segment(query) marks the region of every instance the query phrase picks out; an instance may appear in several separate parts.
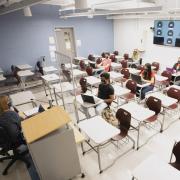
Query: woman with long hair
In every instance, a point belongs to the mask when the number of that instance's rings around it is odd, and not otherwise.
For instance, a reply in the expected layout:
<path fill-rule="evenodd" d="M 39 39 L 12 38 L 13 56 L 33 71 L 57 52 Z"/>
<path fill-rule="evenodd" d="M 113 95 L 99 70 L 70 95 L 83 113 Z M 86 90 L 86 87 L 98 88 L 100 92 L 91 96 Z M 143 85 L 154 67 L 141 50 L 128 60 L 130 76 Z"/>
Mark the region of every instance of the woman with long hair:
<path fill-rule="evenodd" d="M 153 90 L 155 82 L 155 75 L 151 68 L 151 64 L 150 63 L 146 63 L 144 67 L 144 69 L 141 73 L 142 80 L 148 83 L 150 83 L 150 85 L 145 87 L 141 90 L 141 99 L 144 99 L 145 98 L 145 94 L 148 92 Z"/>

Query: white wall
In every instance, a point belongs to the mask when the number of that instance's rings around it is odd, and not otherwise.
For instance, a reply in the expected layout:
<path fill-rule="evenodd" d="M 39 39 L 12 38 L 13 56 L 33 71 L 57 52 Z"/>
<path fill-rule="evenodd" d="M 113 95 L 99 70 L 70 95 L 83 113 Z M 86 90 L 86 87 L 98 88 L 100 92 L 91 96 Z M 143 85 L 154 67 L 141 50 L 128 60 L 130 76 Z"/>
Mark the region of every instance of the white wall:
<path fill-rule="evenodd" d="M 173 66 L 173 65 L 177 60 L 180 55 L 180 48 L 155 45 L 153 43 L 153 31 L 149 29 L 151 28 L 149 27 L 154 27 L 154 20 L 150 19 L 122 19 L 124 20 L 119 19 L 121 20 L 114 20 L 114 48 L 118 50 L 119 50 L 120 54 L 122 54 L 127 53 L 132 54 L 133 49 L 138 48 L 144 48 L 146 52 L 142 53 L 143 63 L 149 62 L 156 61 L 160 62 L 161 66 L 161 70 L 163 70 L 168 66 Z"/>

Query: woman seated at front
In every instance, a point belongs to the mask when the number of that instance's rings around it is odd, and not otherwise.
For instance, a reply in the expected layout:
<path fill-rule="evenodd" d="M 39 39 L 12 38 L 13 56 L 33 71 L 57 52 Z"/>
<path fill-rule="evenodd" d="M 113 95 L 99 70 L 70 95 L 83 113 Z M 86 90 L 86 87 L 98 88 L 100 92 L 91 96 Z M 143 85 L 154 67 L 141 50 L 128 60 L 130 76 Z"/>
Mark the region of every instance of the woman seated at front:
<path fill-rule="evenodd" d="M 174 64 L 173 69 L 177 72 L 179 72 L 180 70 L 180 56 L 178 59 L 178 62 Z"/>
<path fill-rule="evenodd" d="M 145 94 L 148 92 L 153 90 L 155 82 L 155 75 L 151 68 L 151 64 L 150 63 L 146 63 L 148 64 L 145 64 L 144 69 L 141 73 L 140 75 L 141 75 L 142 80 L 148 83 L 149 83 L 151 84 L 147 86 L 143 88 L 142 87 L 141 94 L 141 100 L 145 98 Z"/>
<path fill-rule="evenodd" d="M 104 67 L 104 71 L 107 72 L 111 71 L 110 70 L 111 64 L 111 59 L 110 59 L 108 54 L 106 52 L 105 57 L 106 58 L 102 58 L 102 62 L 96 66 L 99 68 L 103 66 Z"/>

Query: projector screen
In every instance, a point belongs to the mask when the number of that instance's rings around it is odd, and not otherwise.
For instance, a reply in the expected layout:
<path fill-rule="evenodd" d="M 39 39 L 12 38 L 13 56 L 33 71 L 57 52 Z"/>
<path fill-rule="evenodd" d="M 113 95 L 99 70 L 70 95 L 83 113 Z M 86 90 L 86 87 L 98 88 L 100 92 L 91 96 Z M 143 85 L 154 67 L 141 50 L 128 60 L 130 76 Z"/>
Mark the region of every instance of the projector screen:
<path fill-rule="evenodd" d="M 180 47 L 180 20 L 174 20 L 176 21 L 168 20 L 155 20 L 154 23 L 154 37 L 153 42 L 154 44 L 163 45 L 169 46 Z"/>

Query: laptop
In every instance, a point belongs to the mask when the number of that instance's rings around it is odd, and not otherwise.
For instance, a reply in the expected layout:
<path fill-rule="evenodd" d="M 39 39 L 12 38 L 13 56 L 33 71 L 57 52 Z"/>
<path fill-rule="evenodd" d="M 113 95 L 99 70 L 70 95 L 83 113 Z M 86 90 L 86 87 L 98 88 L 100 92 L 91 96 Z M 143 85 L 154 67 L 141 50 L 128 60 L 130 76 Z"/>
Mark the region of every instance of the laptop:
<path fill-rule="evenodd" d="M 96 104 L 97 103 L 99 99 L 95 99 L 93 96 L 84 94 L 81 94 L 81 96 L 83 100 L 83 102 L 88 102 L 89 103 Z"/>
<path fill-rule="evenodd" d="M 142 85 L 148 83 L 142 80 L 140 75 L 135 74 L 131 74 L 131 79 L 137 83 L 138 84 Z"/>

